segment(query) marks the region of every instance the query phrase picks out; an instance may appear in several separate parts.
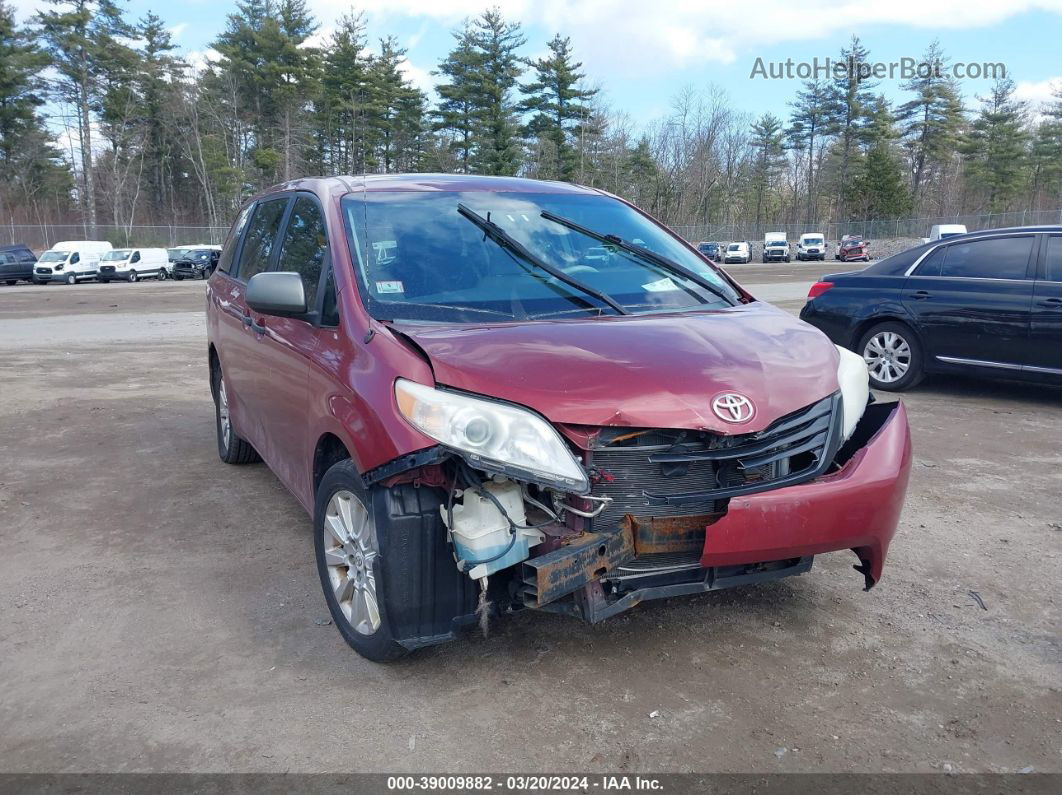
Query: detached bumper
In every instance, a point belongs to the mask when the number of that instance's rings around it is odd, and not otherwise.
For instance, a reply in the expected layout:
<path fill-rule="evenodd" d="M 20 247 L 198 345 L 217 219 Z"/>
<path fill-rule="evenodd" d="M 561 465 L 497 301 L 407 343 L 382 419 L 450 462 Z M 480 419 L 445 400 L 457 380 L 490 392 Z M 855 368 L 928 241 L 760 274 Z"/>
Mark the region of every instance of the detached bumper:
<path fill-rule="evenodd" d="M 902 403 L 868 405 L 867 411 L 841 456 L 850 455 L 839 471 L 810 482 L 753 495 L 732 498 L 726 515 L 708 527 L 701 562 L 705 568 L 791 559 L 851 548 L 862 562 L 858 569 L 865 575 L 868 590 L 880 579 L 889 544 L 895 533 L 906 492 L 911 462 L 911 444 L 906 412 Z"/>

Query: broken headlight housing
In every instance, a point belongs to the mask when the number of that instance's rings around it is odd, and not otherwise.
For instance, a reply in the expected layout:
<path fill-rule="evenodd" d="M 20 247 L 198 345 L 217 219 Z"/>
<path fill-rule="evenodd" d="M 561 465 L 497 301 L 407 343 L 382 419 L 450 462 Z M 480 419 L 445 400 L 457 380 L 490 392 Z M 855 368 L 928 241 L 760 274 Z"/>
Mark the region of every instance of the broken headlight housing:
<path fill-rule="evenodd" d="M 585 472 L 554 427 L 532 411 L 511 404 L 433 388 L 399 378 L 395 383 L 395 394 L 400 413 L 418 430 L 460 454 L 475 467 L 507 475 L 519 480 L 528 480 L 569 492 L 586 493 L 590 488 Z"/>
<path fill-rule="evenodd" d="M 851 435 L 866 409 L 869 397 L 869 375 L 866 363 L 860 355 L 836 345 L 840 357 L 837 372 L 837 378 L 842 396 L 843 422 L 843 437 L 846 441 Z"/>

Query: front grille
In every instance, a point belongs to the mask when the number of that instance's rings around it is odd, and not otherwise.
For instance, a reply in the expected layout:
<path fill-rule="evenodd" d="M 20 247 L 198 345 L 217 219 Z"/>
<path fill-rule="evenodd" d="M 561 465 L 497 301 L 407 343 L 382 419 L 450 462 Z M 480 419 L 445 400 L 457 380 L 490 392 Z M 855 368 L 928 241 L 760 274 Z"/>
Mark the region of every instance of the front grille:
<path fill-rule="evenodd" d="M 818 476 L 829 465 L 840 443 L 840 394 L 831 396 L 785 416 L 758 433 L 731 436 L 677 429 L 605 429 L 589 457 L 594 496 L 613 498 L 594 523 L 608 527 L 614 526 L 628 513 L 638 517 L 663 517 L 708 514 L 721 511 L 726 498 L 789 485 Z"/>
<path fill-rule="evenodd" d="M 49 275 L 53 272 L 51 268 L 41 267 L 36 268 L 36 273 L 43 275 Z"/>
<path fill-rule="evenodd" d="M 115 270 L 115 266 L 110 266 L 104 265 L 99 267 L 99 271 L 102 273 L 113 273 Z"/>

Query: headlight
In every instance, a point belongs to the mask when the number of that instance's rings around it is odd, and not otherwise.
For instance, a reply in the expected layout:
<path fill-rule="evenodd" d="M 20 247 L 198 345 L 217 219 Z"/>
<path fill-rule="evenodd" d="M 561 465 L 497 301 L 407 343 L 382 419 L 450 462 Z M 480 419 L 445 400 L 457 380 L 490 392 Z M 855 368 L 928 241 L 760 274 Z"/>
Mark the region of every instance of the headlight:
<path fill-rule="evenodd" d="M 869 377 L 867 365 L 862 357 L 840 346 L 836 346 L 840 356 L 837 372 L 837 379 L 841 390 L 843 405 L 843 436 L 846 441 L 853 432 L 865 410 L 869 396 Z"/>
<path fill-rule="evenodd" d="M 394 387 L 399 410 L 414 427 L 442 444 L 459 452 L 471 463 L 481 468 L 559 487 L 566 491 L 585 493 L 590 489 L 586 474 L 553 426 L 531 411 L 508 404 L 436 389 L 399 378 Z"/>

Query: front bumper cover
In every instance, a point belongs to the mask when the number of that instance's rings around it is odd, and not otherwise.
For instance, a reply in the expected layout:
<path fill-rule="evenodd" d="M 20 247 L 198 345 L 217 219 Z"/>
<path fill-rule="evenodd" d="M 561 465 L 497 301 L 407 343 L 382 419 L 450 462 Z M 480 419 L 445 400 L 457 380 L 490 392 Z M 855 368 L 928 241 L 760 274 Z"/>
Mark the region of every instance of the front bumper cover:
<path fill-rule="evenodd" d="M 806 483 L 731 499 L 726 515 L 708 527 L 700 565 L 710 567 L 787 559 L 846 549 L 853 550 L 862 563 L 855 568 L 865 575 L 867 590 L 880 579 L 889 545 L 895 533 L 906 492 L 912 457 L 910 436 L 905 407 L 898 403 L 870 405 L 848 444 L 855 450 L 838 471 Z M 839 455 L 843 458 L 848 453 L 844 448 Z"/>

